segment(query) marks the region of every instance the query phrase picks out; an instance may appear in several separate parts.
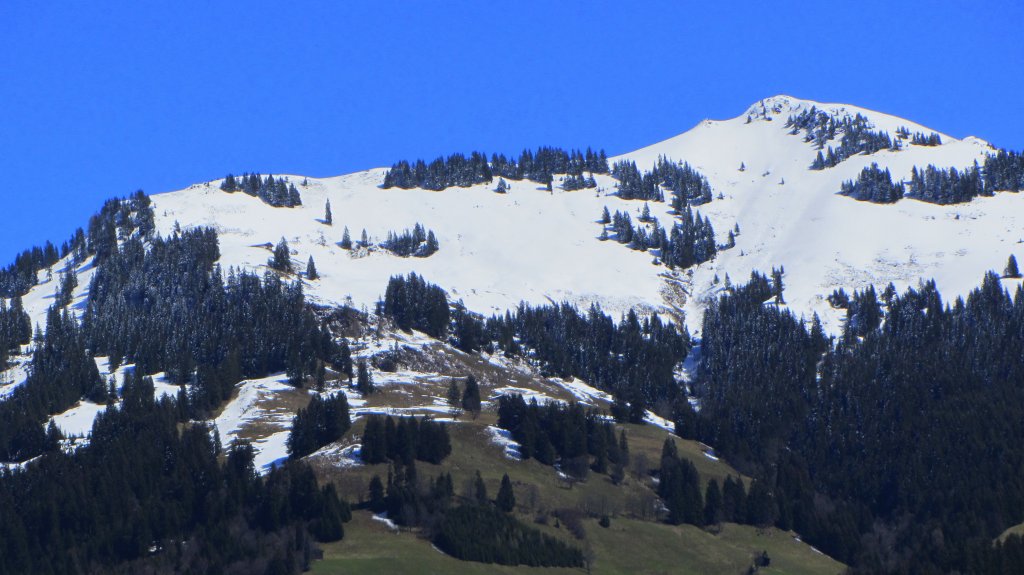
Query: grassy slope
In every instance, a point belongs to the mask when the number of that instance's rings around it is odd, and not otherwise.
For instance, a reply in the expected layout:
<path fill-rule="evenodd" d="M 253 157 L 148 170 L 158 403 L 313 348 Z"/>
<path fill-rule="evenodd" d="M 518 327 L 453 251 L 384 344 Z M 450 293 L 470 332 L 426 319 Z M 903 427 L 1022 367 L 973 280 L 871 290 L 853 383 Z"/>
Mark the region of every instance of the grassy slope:
<path fill-rule="evenodd" d="M 756 553 L 766 549 L 773 562 L 760 573 L 797 574 L 837 574 L 843 572 L 843 565 L 794 540 L 790 534 L 774 530 L 759 530 L 752 527 L 727 524 L 719 535 L 713 535 L 692 526 L 673 526 L 627 519 L 615 519 L 609 529 L 600 528 L 594 520 L 586 522 L 589 544 L 594 551 L 593 574 L 651 574 L 670 573 L 735 574 L 747 569 Z M 499 566 L 460 561 L 443 554 L 426 541 L 409 532 L 392 533 L 382 523 L 371 520 L 367 512 L 356 512 L 353 521 L 346 525 L 346 538 L 341 542 L 324 546 L 325 559 L 314 563 L 312 573 L 320 575 L 399 572 L 412 574 L 483 573 L 549 574 L 579 573 L 583 570 Z"/>
<path fill-rule="evenodd" d="M 591 474 L 586 482 L 570 486 L 560 479 L 556 471 L 533 460 L 513 462 L 504 455 L 503 448 L 492 442 L 487 426 L 496 424 L 496 414 L 486 409 L 476 420 L 464 414 L 451 429 L 453 454 L 438 466 L 417 462 L 419 478 L 430 478 L 444 471 L 452 474 L 457 496 L 467 492 L 478 469 L 493 498 L 503 474 L 508 473 L 513 482 L 517 501 L 517 516 L 528 524 L 559 509 L 577 509 L 592 517 L 608 514 L 613 517 L 610 529 L 600 528 L 595 519 L 585 519 L 586 540 L 577 541 L 553 519 L 538 528 L 584 549 L 593 557 L 593 573 L 739 573 L 751 565 L 754 555 L 766 549 L 773 562 L 765 573 L 840 573 L 845 567 L 783 532 L 729 524 L 716 536 L 692 526 L 670 526 L 657 522 L 657 501 L 647 469 L 657 467 L 667 432 L 654 426 L 625 425 L 632 462 L 623 485 L 613 485 L 607 476 Z M 346 528 L 346 540 L 325 546 L 325 559 L 314 564 L 314 573 L 542 573 L 582 572 L 578 570 L 494 566 L 460 561 L 442 554 L 413 532 L 393 533 L 362 510 Z M 490 398 L 495 388 L 510 386 L 532 389 L 566 401 L 573 396 L 546 379 L 522 371 L 498 368 L 477 356 L 429 345 L 406 357 L 415 371 L 452 375 L 475 374 L 480 381 L 483 398 Z M 445 396 L 446 378 L 417 378 L 404 384 L 381 385 L 378 392 L 368 398 L 367 407 L 389 408 L 428 405 Z M 387 477 L 387 465 L 339 468 L 328 455 L 309 458 L 323 480 L 333 481 L 343 496 L 351 502 L 365 500 L 367 484 L 374 474 Z M 714 478 L 721 482 L 728 475 L 739 476 L 727 463 L 706 457 L 699 443 L 675 438 L 679 453 L 692 461 L 705 481 Z M 358 442 L 364 422 L 361 418 L 339 443 L 343 446 Z"/>
<path fill-rule="evenodd" d="M 458 495 L 479 469 L 492 497 L 504 472 L 513 479 L 520 518 L 529 524 L 535 516 L 561 508 L 578 508 L 593 514 L 607 513 L 615 517 L 609 529 L 600 528 L 594 519 L 586 520 L 587 541 L 573 541 L 564 529 L 541 528 L 578 546 L 594 550 L 594 573 L 738 573 L 750 565 L 754 554 L 766 549 L 774 562 L 767 573 L 840 573 L 844 566 L 793 539 L 790 533 L 729 524 L 717 536 L 691 526 L 670 526 L 654 522 L 653 506 L 655 499 L 648 482 L 631 473 L 623 486 L 613 485 L 606 476 L 592 474 L 586 482 L 570 488 L 559 481 L 555 470 L 534 461 L 514 462 L 505 457 L 500 447 L 490 442 L 484 426 L 494 423 L 494 415 L 485 412 L 476 420 L 452 425 L 453 454 L 439 466 L 418 463 L 419 477 L 431 477 L 442 471 L 452 473 Z M 391 534 L 382 523 L 370 520 L 367 512 L 357 512 L 354 521 L 346 526 L 347 538 L 342 542 L 325 547 L 325 559 L 315 564 L 313 573 L 490 573 L 569 572 L 573 570 L 500 567 L 459 561 L 443 555 L 413 533 Z M 323 477 L 332 479 L 351 502 L 364 498 L 365 487 L 373 474 L 387 475 L 384 465 L 339 469 L 325 465 L 319 469 Z M 641 453 L 653 464 L 659 456 L 666 433 L 652 426 L 626 426 L 634 460 Z M 681 452 L 691 457 L 705 478 L 723 478 L 734 471 L 722 462 L 705 458 L 696 443 L 676 439 Z"/>

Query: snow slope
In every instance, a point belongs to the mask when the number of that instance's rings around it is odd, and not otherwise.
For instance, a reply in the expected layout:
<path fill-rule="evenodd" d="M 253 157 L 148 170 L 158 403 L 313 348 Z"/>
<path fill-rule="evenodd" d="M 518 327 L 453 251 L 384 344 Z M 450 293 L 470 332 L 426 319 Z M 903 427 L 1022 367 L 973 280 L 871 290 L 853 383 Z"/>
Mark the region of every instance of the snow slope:
<path fill-rule="evenodd" d="M 903 150 L 849 158 L 835 167 L 817 172 L 807 169 L 818 150 L 784 128 L 787 117 L 814 106 L 838 116 L 862 114 L 879 129 L 894 134 L 899 127 L 927 133 L 934 130 L 893 116 L 844 104 L 825 104 L 778 95 L 755 104 L 734 119 L 704 121 L 681 135 L 613 159 L 635 160 L 642 170 L 651 168 L 659 156 L 688 162 L 707 177 L 717 198 L 697 210 L 711 219 L 722 244 L 733 225 L 741 228 L 736 247 L 691 270 L 673 272 L 653 263 L 653 255 L 599 239 L 601 227 L 596 221 L 604 207 L 639 214 L 644 202 L 616 198 L 614 178 L 598 175 L 598 189 L 564 192 L 556 183 L 553 194 L 532 181 L 510 182 L 509 194 L 493 193 L 494 184 L 440 191 L 381 189 L 384 168 L 322 179 L 290 177 L 299 188 L 305 205 L 295 208 L 274 208 L 246 194 L 221 192 L 218 180 L 151 197 L 160 234 L 170 235 L 176 227 L 212 226 L 219 232 L 222 266 L 263 271 L 273 245 L 283 237 L 288 240 L 297 270 L 312 256 L 322 278 L 306 282 L 306 292 L 314 301 L 372 309 L 392 275 L 416 271 L 480 313 L 501 312 L 523 301 L 536 304 L 567 300 L 584 306 L 595 301 L 615 315 L 635 306 L 645 310 L 683 311 L 690 331 L 699 335 L 703 305 L 723 288 L 719 280 L 745 281 L 751 272 L 784 265 L 787 305 L 799 314 L 819 313 L 830 332 L 840 329 L 841 313 L 831 310 L 824 298 L 836 288 L 855 289 L 892 282 L 900 289 L 934 277 L 947 298 L 964 294 L 978 284 L 985 270 L 1001 269 L 1010 253 L 1024 258 L 1024 200 L 1007 192 L 961 205 L 939 206 L 906 199 L 893 205 L 864 204 L 836 194 L 842 181 L 852 179 L 872 161 L 890 170 L 895 178 L 907 178 L 913 166 L 968 167 L 993 148 L 977 138 L 958 139 L 942 134 L 943 146 L 905 146 Z M 418 222 L 435 231 L 441 250 L 429 258 L 401 258 L 379 249 L 348 251 L 337 246 L 346 225 L 356 241 L 364 228 L 375 243 Z M 42 327 L 68 259 L 40 272 L 40 283 L 22 298 L 34 325 Z M 24 382 L 31 346 L 26 346 L 11 368 L 0 374 L 0 399 Z M 94 268 L 88 260 L 75 270 L 78 280 L 71 311 L 81 314 Z M 652 214 L 666 226 L 673 220 L 666 204 L 651 203 Z M 321 221 L 328 199 L 334 215 L 333 227 Z"/>
<path fill-rule="evenodd" d="M 984 271 L 1001 268 L 1011 253 L 1021 256 L 1019 228 L 1024 219 L 1024 202 L 1014 194 L 999 194 L 993 198 L 980 198 L 968 204 L 941 206 L 906 199 L 894 205 L 864 204 L 836 194 L 842 181 L 855 179 L 862 169 L 874 162 L 891 171 L 894 179 L 908 179 L 914 165 L 964 168 L 981 161 L 992 148 L 977 138 L 956 139 L 942 134 L 943 145 L 935 147 L 905 146 L 903 150 L 849 158 L 835 167 L 817 172 L 807 169 L 818 151 L 799 135 L 790 135 L 783 125 L 788 117 L 812 106 L 837 114 L 863 114 L 879 129 L 894 134 L 898 126 L 927 133 L 933 130 L 908 121 L 853 106 L 825 104 L 778 96 L 757 104 L 735 119 L 720 121 L 706 120 L 682 135 L 623 156 L 642 168 L 653 164 L 659 155 L 691 163 L 725 197 L 700 208 L 720 231 L 735 222 L 741 226 L 736 249 L 722 252 L 715 260 L 696 269 L 691 283 L 692 297 L 687 308 L 692 329 L 706 298 L 715 295 L 714 275 L 744 282 L 753 269 L 768 273 L 773 266 L 785 266 L 786 299 L 793 310 L 804 313 L 818 311 L 833 331 L 838 328 L 837 316 L 823 299 L 836 288 L 856 289 L 893 282 L 900 289 L 933 277 L 947 297 L 965 293 L 980 283 Z"/>
<path fill-rule="evenodd" d="M 380 189 L 385 169 L 375 169 L 333 178 L 308 180 L 308 186 L 299 186 L 304 205 L 297 208 L 273 208 L 250 196 L 220 192 L 217 181 L 193 186 L 185 190 L 152 196 L 160 232 L 170 233 L 176 222 L 183 226 L 213 225 L 221 236 L 222 265 L 260 270 L 271 256 L 269 246 L 286 237 L 299 270 L 312 255 L 322 279 L 307 283 L 307 292 L 317 301 L 371 308 L 382 293 L 389 276 L 416 271 L 481 313 L 502 311 L 525 301 L 535 304 L 566 300 L 585 305 L 594 301 L 616 314 L 635 306 L 655 311 L 684 306 L 691 331 L 698 331 L 704 301 L 716 293 L 715 276 L 743 282 L 752 269 L 767 272 L 774 266 L 786 267 L 786 300 L 797 313 L 819 312 L 830 330 L 839 329 L 838 316 L 823 299 L 835 288 L 856 289 L 893 282 L 900 288 L 934 277 L 945 294 L 962 294 L 978 283 L 985 270 L 1001 268 L 1010 252 L 1024 257 L 1019 245 L 1024 203 L 1013 193 L 978 199 L 969 204 L 943 207 L 905 199 L 894 206 L 862 203 L 835 194 L 843 180 L 852 179 L 872 161 L 890 169 L 896 178 L 908 177 L 912 166 L 968 167 L 992 149 L 976 137 L 959 140 L 943 134 L 943 145 L 935 147 L 907 146 L 901 151 L 854 157 L 821 172 L 807 169 L 818 150 L 784 128 L 785 118 L 813 105 L 836 114 L 864 114 L 877 128 L 893 134 L 899 126 L 928 133 L 933 130 L 899 118 L 851 106 L 819 103 L 779 96 L 757 103 L 735 119 L 703 122 L 684 134 L 614 159 L 634 160 L 646 170 L 661 156 L 688 162 L 707 176 L 718 198 L 698 210 L 713 222 L 721 242 L 736 223 L 742 228 L 735 248 L 687 273 L 677 274 L 652 264 L 653 256 L 597 239 L 602 229 L 596 221 L 603 207 L 639 213 L 644 202 L 617 199 L 614 179 L 598 176 L 599 190 L 561 191 L 547 192 L 534 182 L 512 182 L 508 195 L 492 193 L 493 184 L 435 191 Z M 352 253 L 337 246 L 346 225 L 355 241 L 364 228 L 375 242 L 418 221 L 436 232 L 442 249 L 428 259 L 402 258 L 377 250 Z M 672 219 L 665 204 L 651 204 L 652 213 L 666 226 Z M 334 226 L 322 223 L 326 200 L 332 203 Z M 684 302 L 669 289 L 669 278 L 689 295 Z"/>

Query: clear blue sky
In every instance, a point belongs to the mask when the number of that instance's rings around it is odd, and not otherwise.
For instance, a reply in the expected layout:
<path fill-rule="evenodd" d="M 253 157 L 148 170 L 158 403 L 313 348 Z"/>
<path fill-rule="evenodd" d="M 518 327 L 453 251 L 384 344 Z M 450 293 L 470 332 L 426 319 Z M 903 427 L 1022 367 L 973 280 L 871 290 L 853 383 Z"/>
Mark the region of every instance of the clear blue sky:
<path fill-rule="evenodd" d="M 108 198 L 141 189 L 154 194 L 235 172 L 290 173 L 325 176 L 458 151 L 517 152 L 527 146 L 602 147 L 613 155 L 683 132 L 702 119 L 734 117 L 759 98 L 781 93 L 817 100 L 846 102 L 903 116 L 958 137 L 975 134 L 1007 149 L 1024 150 L 1024 43 L 1020 35 L 1024 4 L 1018 1 L 826 2 L 683 2 L 367 2 L 355 0 L 311 2 L 0 2 L 0 169 L 5 181 L 0 226 L 0 266 L 10 262 L 16 252 L 49 239 L 59 244 Z"/>

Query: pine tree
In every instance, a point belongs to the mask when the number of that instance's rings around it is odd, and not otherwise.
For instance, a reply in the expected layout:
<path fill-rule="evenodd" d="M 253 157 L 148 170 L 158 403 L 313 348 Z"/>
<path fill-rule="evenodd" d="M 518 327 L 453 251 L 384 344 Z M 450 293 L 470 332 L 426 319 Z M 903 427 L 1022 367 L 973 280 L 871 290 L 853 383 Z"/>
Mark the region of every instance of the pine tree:
<path fill-rule="evenodd" d="M 360 247 L 364 247 L 364 248 L 369 246 L 369 241 L 367 232 L 364 227 L 361 233 L 360 246 Z"/>
<path fill-rule="evenodd" d="M 226 192 L 232 193 L 238 190 L 239 188 L 234 175 L 228 174 L 224 181 L 221 183 L 220 189 Z"/>
<path fill-rule="evenodd" d="M 348 230 L 347 225 L 344 229 L 340 245 L 341 249 L 352 250 L 352 242 L 350 236 L 349 230 Z"/>
<path fill-rule="evenodd" d="M 369 484 L 369 508 L 373 511 L 378 513 L 384 511 L 385 507 L 385 492 L 384 485 L 379 475 L 374 475 Z"/>
<path fill-rule="evenodd" d="M 707 525 L 716 525 L 721 522 L 722 495 L 717 480 L 712 478 L 708 482 L 705 494 L 704 503 L 704 523 Z"/>
<path fill-rule="evenodd" d="M 481 408 L 481 400 L 479 387 L 474 375 L 469 375 L 466 380 L 462 397 L 462 406 L 464 410 L 472 414 L 475 419 L 479 415 Z"/>
<path fill-rule="evenodd" d="M 603 209 L 602 215 L 599 223 L 606 225 L 612 222 L 611 216 L 606 205 Z"/>
<path fill-rule="evenodd" d="M 357 390 L 365 396 L 371 395 L 375 390 L 375 389 L 371 374 L 366 360 L 360 360 L 358 364 L 357 383 Z"/>
<path fill-rule="evenodd" d="M 515 507 L 515 498 L 513 488 L 509 476 L 504 473 L 499 490 L 496 497 L 495 504 L 498 509 L 504 512 L 509 513 L 513 511 Z"/>
<path fill-rule="evenodd" d="M 1021 274 L 1019 271 L 1018 265 L 1014 255 L 1010 255 L 1007 262 L 1003 275 L 1006 278 L 1020 278 Z"/>
<path fill-rule="evenodd" d="M 325 205 L 325 215 L 324 220 L 327 225 L 333 225 L 333 220 L 330 202 L 328 198 Z"/>
<path fill-rule="evenodd" d="M 460 413 L 462 408 L 461 401 L 462 394 L 457 381 L 454 377 L 451 381 L 447 391 L 447 401 L 452 418 L 457 418 Z"/>
<path fill-rule="evenodd" d="M 499 178 L 499 182 L 495 190 L 495 192 L 503 194 L 507 193 L 508 189 L 508 185 L 504 178 Z"/>
<path fill-rule="evenodd" d="M 775 304 L 784 304 L 785 302 L 783 296 L 784 285 L 783 280 L 784 268 L 780 267 L 781 268 L 772 268 L 772 292 L 775 298 Z"/>
<path fill-rule="evenodd" d="M 272 268 L 285 273 L 291 273 L 292 269 L 290 251 L 286 241 L 282 236 L 281 240 L 273 250 L 273 255 L 268 265 Z"/>
<path fill-rule="evenodd" d="M 313 257 L 311 255 L 308 260 L 306 269 L 306 273 L 307 279 L 312 280 L 316 280 L 320 278 L 316 269 Z"/>
<path fill-rule="evenodd" d="M 478 470 L 475 477 L 473 497 L 477 504 L 484 505 L 489 502 L 486 485 Z"/>
<path fill-rule="evenodd" d="M 767 485 L 763 482 L 755 479 L 752 484 L 747 499 L 747 523 L 760 527 L 765 527 L 773 524 L 778 516 L 778 509 L 771 493 Z"/>

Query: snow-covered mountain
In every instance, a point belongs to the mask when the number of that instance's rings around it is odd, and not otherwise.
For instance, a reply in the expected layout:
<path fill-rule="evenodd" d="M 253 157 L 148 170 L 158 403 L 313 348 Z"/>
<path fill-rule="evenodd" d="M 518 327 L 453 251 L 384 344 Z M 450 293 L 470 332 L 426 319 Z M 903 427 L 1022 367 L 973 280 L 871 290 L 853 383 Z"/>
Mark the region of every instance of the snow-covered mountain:
<path fill-rule="evenodd" d="M 667 269 L 652 253 L 633 250 L 614 241 L 601 241 L 602 224 L 597 223 L 603 209 L 629 211 L 637 218 L 645 202 L 618 198 L 616 178 L 596 174 L 597 188 L 564 192 L 557 176 L 552 192 L 532 180 L 509 181 L 508 194 L 494 193 L 495 183 L 435 190 L 383 188 L 384 167 L 325 179 L 287 176 L 300 189 L 303 205 L 290 208 L 272 207 L 254 196 L 221 191 L 219 179 L 151 196 L 158 231 L 167 236 L 177 227 L 211 226 L 219 233 L 222 268 L 265 269 L 274 244 L 286 238 L 298 269 L 312 256 L 321 278 L 305 281 L 306 292 L 315 302 L 373 309 L 391 276 L 416 271 L 473 310 L 486 315 L 519 305 L 569 301 L 582 305 L 597 303 L 614 315 L 632 308 L 666 312 L 699 336 L 703 305 L 722 290 L 726 276 L 742 283 L 752 272 L 784 266 L 786 305 L 799 314 L 819 313 L 827 330 L 838 332 L 845 313 L 831 308 L 825 298 L 836 288 L 851 290 L 894 283 L 899 290 L 932 277 L 947 297 L 968 293 L 987 270 L 1000 270 L 1010 254 L 1024 257 L 1024 201 L 1012 192 L 946 206 L 905 199 L 894 204 L 863 203 L 837 194 L 843 181 L 855 179 L 864 167 L 875 163 L 891 172 L 894 180 L 909 179 L 913 167 L 967 168 L 995 150 L 977 137 L 959 140 L 943 133 L 941 146 L 903 145 L 901 150 L 853 156 L 824 171 L 808 169 L 819 149 L 786 126 L 787 118 L 815 108 L 840 119 L 863 114 L 876 131 L 934 132 L 911 121 L 858 107 L 777 96 L 756 103 L 734 119 L 704 121 L 681 135 L 608 160 L 633 160 L 641 170 L 651 169 L 659 157 L 690 164 L 708 179 L 715 199 L 695 209 L 711 220 L 721 245 L 735 225 L 741 229 L 734 248 L 719 251 L 716 258 L 683 271 Z M 365 228 L 372 244 L 419 222 L 436 233 L 441 249 L 428 258 L 400 257 L 378 248 L 347 250 L 338 246 L 346 226 L 355 241 Z M 42 326 L 58 286 L 62 262 L 22 299 L 34 325 Z M 87 262 L 77 270 L 76 309 L 81 311 L 94 268 Z M 26 376 L 21 362 L 2 375 L 0 393 L 7 394 Z M 675 219 L 667 202 L 649 202 L 651 214 L 667 227 Z M 333 226 L 323 221 L 328 200 L 332 206 Z"/>
<path fill-rule="evenodd" d="M 158 231 L 167 236 L 177 227 L 211 226 L 219 233 L 222 268 L 265 269 L 275 243 L 286 238 L 298 269 L 312 256 L 321 278 L 304 282 L 307 295 L 322 304 L 347 304 L 372 310 L 391 276 L 415 271 L 448 291 L 453 300 L 463 299 L 468 309 L 487 315 L 519 305 L 569 301 L 582 305 L 597 303 L 615 315 L 631 308 L 667 312 L 699 336 L 703 305 L 722 290 L 726 276 L 740 283 L 752 272 L 784 266 L 786 305 L 799 314 L 819 313 L 827 330 L 839 332 L 845 312 L 831 308 L 825 298 L 838 287 L 849 291 L 893 282 L 899 290 L 933 277 L 946 298 L 969 292 L 987 270 L 1000 270 L 1010 254 L 1024 257 L 1024 201 L 1015 193 L 1001 193 L 946 207 L 906 198 L 892 205 L 861 202 L 837 194 L 843 181 L 855 179 L 864 167 L 875 163 L 891 172 L 894 180 L 909 179 L 913 167 L 967 168 L 995 150 L 979 138 L 958 139 L 942 133 L 939 146 L 903 145 L 901 150 L 853 156 L 824 171 L 808 169 L 819 149 L 786 126 L 787 118 L 814 108 L 840 119 L 862 114 L 877 131 L 934 132 L 913 122 L 863 108 L 776 96 L 756 103 L 732 120 L 704 120 L 681 135 L 608 160 L 633 160 L 641 170 L 649 170 L 660 157 L 689 164 L 709 179 L 714 200 L 695 209 L 711 220 L 721 245 L 738 224 L 736 247 L 719 251 L 716 258 L 683 271 L 667 269 L 652 253 L 633 250 L 614 241 L 601 241 L 602 224 L 597 223 L 603 209 L 629 211 L 637 218 L 645 202 L 618 198 L 616 178 L 596 174 L 597 188 L 564 192 L 557 176 L 552 192 L 533 180 L 509 181 L 508 194 L 494 193 L 496 183 L 436 190 L 382 188 L 385 167 L 323 179 L 286 175 L 299 189 L 303 204 L 292 208 L 273 207 L 250 195 L 221 191 L 221 179 L 151 196 Z M 419 222 L 436 233 L 441 250 L 426 258 L 403 258 L 379 248 L 347 250 L 338 246 L 346 226 L 355 241 L 365 228 L 372 244 Z M 22 299 L 34 325 L 44 326 L 64 262 L 40 273 L 40 282 Z M 79 268 L 74 309 L 81 312 L 94 269 L 88 260 Z M 0 376 L 0 395 L 5 395 L 25 379 L 24 358 Z M 667 202 L 649 202 L 651 214 L 667 227 L 675 219 Z M 328 200 L 333 210 L 333 226 L 323 221 Z"/>
<path fill-rule="evenodd" d="M 644 202 L 616 198 L 616 181 L 609 176 L 597 176 L 598 190 L 563 191 L 556 184 L 552 193 L 534 181 L 511 181 L 509 194 L 493 193 L 494 183 L 441 191 L 381 189 L 385 168 L 322 179 L 309 178 L 300 188 L 303 206 L 276 209 L 251 196 L 221 192 L 218 181 L 196 184 L 184 190 L 152 196 L 159 230 L 166 235 L 176 226 L 212 226 L 219 232 L 223 265 L 255 269 L 267 264 L 271 245 L 285 237 L 299 265 L 312 255 L 322 278 L 308 283 L 307 293 L 320 302 L 372 307 L 391 275 L 416 271 L 479 313 L 499 312 L 525 301 L 535 304 L 551 301 L 595 302 L 616 313 L 632 307 L 659 310 L 683 309 L 691 331 L 699 331 L 702 304 L 721 287 L 713 278 L 744 280 L 752 270 L 770 271 L 773 266 L 785 266 L 786 302 L 799 313 L 819 312 L 829 330 L 839 329 L 839 316 L 823 299 L 836 288 L 855 289 L 894 282 L 898 289 L 934 277 L 945 294 L 962 294 L 977 284 L 985 270 L 998 269 L 1018 247 L 1024 203 L 1013 193 L 945 207 L 907 199 L 891 206 L 859 202 L 836 194 L 844 180 L 853 180 L 871 162 L 890 170 L 894 179 L 909 178 L 913 166 L 968 167 L 994 150 L 978 138 L 958 139 L 942 134 L 942 146 L 904 145 L 902 150 L 854 156 L 834 167 L 818 171 L 808 169 L 819 149 L 785 127 L 787 117 L 815 107 L 839 118 L 861 114 L 878 130 L 894 134 L 899 128 L 926 133 L 934 131 L 909 121 L 857 107 L 778 96 L 756 103 L 733 120 L 705 120 L 679 136 L 615 158 L 633 160 L 642 171 L 651 168 L 659 156 L 688 163 L 708 178 L 716 199 L 697 210 L 710 218 L 722 244 L 728 231 L 740 225 L 736 248 L 721 251 L 715 259 L 680 274 L 653 263 L 653 255 L 599 240 L 602 228 L 597 222 L 603 207 L 639 214 Z M 363 229 L 376 241 L 418 222 L 436 232 L 442 249 L 429 258 L 400 258 L 383 250 L 350 252 L 337 246 L 345 226 L 356 240 Z M 652 214 L 666 226 L 673 220 L 666 203 L 651 203 Z M 333 226 L 321 222 L 328 199 L 334 212 Z M 305 178 L 289 176 L 296 185 Z"/>
<path fill-rule="evenodd" d="M 374 415 L 427 415 L 453 425 L 464 443 L 482 444 L 501 467 L 522 464 L 521 447 L 507 430 L 494 426 L 494 414 L 458 419 L 449 403 L 451 383 L 472 374 L 485 412 L 493 412 L 504 394 L 519 394 L 542 403 L 572 401 L 607 412 L 624 396 L 612 396 L 608 381 L 585 381 L 591 374 L 552 372 L 534 349 L 520 355 L 502 347 L 462 348 L 451 340 L 398 329 L 398 317 L 373 312 L 392 276 L 416 272 L 479 314 L 501 313 L 523 302 L 535 305 L 568 301 L 583 307 L 596 303 L 614 316 L 632 309 L 658 313 L 685 324 L 699 345 L 703 311 L 731 282 L 744 283 L 750 274 L 784 267 L 785 305 L 799 315 L 819 314 L 827 331 L 841 333 L 846 311 L 832 308 L 826 298 L 836 289 L 855 290 L 892 283 L 900 290 L 932 278 L 948 301 L 973 289 L 988 270 L 1001 270 L 1011 254 L 1022 258 L 1024 202 L 1016 193 L 995 191 L 962 203 L 940 205 L 906 197 L 892 203 L 873 203 L 838 194 L 845 182 L 855 180 L 873 163 L 899 183 L 927 166 L 969 171 L 998 150 L 979 138 L 958 139 L 906 120 L 856 107 L 777 96 L 756 103 L 732 120 L 705 120 L 681 135 L 611 159 L 607 163 L 631 162 L 646 172 L 663 159 L 688 165 L 711 186 L 710 201 L 702 182 L 694 211 L 713 225 L 718 249 L 714 257 L 686 269 L 661 262 L 662 250 L 638 250 L 600 223 L 604 212 L 626 212 L 650 233 L 656 230 L 644 213 L 668 230 L 681 218 L 669 202 L 622 199 L 617 176 L 589 172 L 596 185 L 574 190 L 566 174 L 555 174 L 551 186 L 526 179 L 433 190 L 384 186 L 387 167 L 327 178 L 285 175 L 290 203 L 301 195 L 301 206 L 273 207 L 266 198 L 225 189 L 220 179 L 149 197 L 151 209 L 134 211 L 146 198 L 111 204 L 126 227 L 90 230 L 89 242 L 114 244 L 141 231 L 136 216 L 166 238 L 180 229 L 211 227 L 217 232 L 221 269 L 280 274 L 301 282 L 307 298 L 326 307 L 351 306 L 371 313 L 318 309 L 316 313 L 359 367 L 371 387 L 352 386 L 352 375 L 324 361 L 317 386 L 278 367 L 236 378 L 214 411 L 200 413 L 225 445 L 238 440 L 251 442 L 256 468 L 266 474 L 289 455 L 288 442 L 297 413 L 312 400 L 343 392 L 356 422 Z M 92 348 L 83 350 L 96 364 L 100 377 L 121 394 L 76 395 L 29 424 L 64 433 L 60 445 L 68 452 L 90 443 L 94 418 L 125 399 L 128 377 L 145 359 Z M 83 240 L 78 249 L 41 271 L 21 302 L 33 325 L 41 329 L 54 302 L 81 318 L 89 303 L 90 280 L 106 269 L 101 251 Z M 697 385 L 685 388 L 696 396 L 679 396 L 676 384 L 689 381 L 701 354 L 709 359 L 715 348 L 710 329 L 706 345 L 664 369 L 676 405 L 651 400 L 635 416 L 648 434 L 638 436 L 655 458 L 666 432 L 688 436 L 670 419 L 687 398 L 703 415 L 715 409 Z M 886 144 L 869 153 L 839 154 L 820 170 L 821 134 L 849 120 Z M 304 459 L 323 470 L 363 468 L 361 435 L 353 433 L 308 452 Z M 8 400 L 16 389 L 39 387 L 33 355 L 40 339 L 11 350 L 9 364 L 0 374 L 0 400 Z M 712 437 L 707 446 L 689 439 L 682 443 L 702 475 L 723 480 L 742 470 Z M 400 257 L 382 245 L 389 235 L 420 225 L 435 234 L 440 248 L 426 257 Z M 154 395 L 193 398 L 201 378 L 182 385 L 173 365 L 150 365 Z M 280 240 L 286 240 L 294 273 L 270 269 Z M 789 121 L 815 110 L 817 143 Z M 709 242 L 696 231 L 689 255 L 691 262 Z M 657 486 L 645 469 L 636 473 L 642 491 Z M 27 468 L 35 458 L 0 463 L 5 468 Z M 363 497 L 364 483 L 348 481 L 351 497 Z M 182 276 L 180 263 L 153 277 L 161 278 Z M 538 476 L 553 481 L 565 474 L 551 467 Z M 1003 278 L 1004 288 L 1016 288 L 1021 279 Z M 319 274 L 302 272 L 311 258 Z M 341 247 L 346 230 L 355 246 Z M 142 243 L 124 241 L 139 252 L 145 249 Z M 834 132 L 826 145 L 841 145 Z"/>

